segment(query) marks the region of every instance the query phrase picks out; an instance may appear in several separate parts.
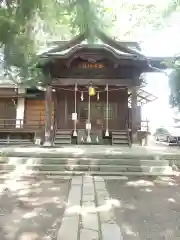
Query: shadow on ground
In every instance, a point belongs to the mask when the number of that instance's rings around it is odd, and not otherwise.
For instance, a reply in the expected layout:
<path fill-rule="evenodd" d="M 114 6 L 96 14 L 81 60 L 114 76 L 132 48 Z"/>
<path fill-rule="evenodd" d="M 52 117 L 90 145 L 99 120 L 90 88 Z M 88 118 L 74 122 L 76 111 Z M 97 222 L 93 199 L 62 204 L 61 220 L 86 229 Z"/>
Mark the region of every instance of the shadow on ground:
<path fill-rule="evenodd" d="M 42 181 L 33 180 L 29 181 L 24 181 L 14 182 L 14 188 L 5 188 L 0 197 L 0 240 L 43 240 L 56 239 L 56 235 L 62 219 L 67 200 L 68 193 L 70 185 L 70 181 L 66 180 L 44 180 Z"/>
<path fill-rule="evenodd" d="M 133 178 L 126 181 L 118 180 L 107 180 L 106 183 L 111 198 L 115 199 L 119 201 L 119 208 L 116 208 L 115 211 L 117 222 L 120 227 L 122 234 L 124 240 L 138 239 L 139 240 L 147 240 L 151 239 L 156 240 L 163 240 L 167 239 L 180 240 L 180 217 L 179 219 L 180 207 L 179 203 L 180 201 L 180 178 L 160 177 L 162 178 L 143 178 L 141 179 Z"/>

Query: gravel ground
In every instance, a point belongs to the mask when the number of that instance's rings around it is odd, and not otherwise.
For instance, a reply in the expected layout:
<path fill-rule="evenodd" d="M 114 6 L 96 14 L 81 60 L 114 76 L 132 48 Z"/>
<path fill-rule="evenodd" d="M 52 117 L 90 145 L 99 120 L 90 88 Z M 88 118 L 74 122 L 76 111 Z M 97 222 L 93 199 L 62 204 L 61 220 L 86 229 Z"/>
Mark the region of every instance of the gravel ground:
<path fill-rule="evenodd" d="M 45 240 L 56 239 L 56 235 L 62 219 L 67 200 L 70 185 L 70 181 L 66 180 L 53 180 L 35 181 L 31 181 L 17 182 L 12 183 L 9 187 L 4 189 L 0 196 L 0 240 Z M 0 189 L 3 189 L 2 185 L 0 185 Z"/>
<path fill-rule="evenodd" d="M 107 180 L 106 182 L 108 191 L 111 197 L 111 198 L 119 200 L 120 206 L 115 209 L 115 213 L 118 224 L 122 232 L 123 240 L 131 240 L 135 239 L 142 240 L 180 240 L 180 180 L 176 178 L 163 178 L 156 180 L 145 178 L 147 179 L 140 179 L 134 178 L 127 181 L 117 180 Z"/>

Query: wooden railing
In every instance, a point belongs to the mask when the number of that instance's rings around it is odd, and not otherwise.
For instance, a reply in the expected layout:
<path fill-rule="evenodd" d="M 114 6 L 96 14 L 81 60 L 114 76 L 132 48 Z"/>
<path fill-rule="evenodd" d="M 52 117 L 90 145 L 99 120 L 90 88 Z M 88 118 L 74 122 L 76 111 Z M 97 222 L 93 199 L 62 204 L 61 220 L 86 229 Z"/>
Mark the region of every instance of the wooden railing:
<path fill-rule="evenodd" d="M 29 121 L 32 123 L 25 124 L 27 123 L 23 121 L 25 120 L 19 119 L 1 119 L 0 117 L 0 129 L 39 129 L 44 127 L 44 125 L 41 121 L 33 120 Z"/>

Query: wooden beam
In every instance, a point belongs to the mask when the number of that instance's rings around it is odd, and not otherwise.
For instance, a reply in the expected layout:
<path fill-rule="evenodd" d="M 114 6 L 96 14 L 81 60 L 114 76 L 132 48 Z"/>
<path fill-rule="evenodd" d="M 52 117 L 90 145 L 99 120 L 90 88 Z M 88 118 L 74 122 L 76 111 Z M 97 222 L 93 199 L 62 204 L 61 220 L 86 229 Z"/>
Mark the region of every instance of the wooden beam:
<path fill-rule="evenodd" d="M 132 143 L 137 143 L 137 89 L 136 87 L 132 87 L 131 91 L 132 95 L 131 100 L 131 115 L 132 127 L 131 125 L 132 133 Z"/>
<path fill-rule="evenodd" d="M 52 116 L 51 118 L 52 110 L 52 88 L 49 84 L 46 88 L 45 97 L 45 141 L 44 146 L 51 146 L 51 124 Z"/>
<path fill-rule="evenodd" d="M 76 84 L 81 85 L 87 85 L 91 82 L 95 85 L 103 86 L 107 84 L 111 86 L 140 86 L 141 82 L 135 81 L 132 79 L 84 79 L 66 78 L 55 78 L 57 79 L 52 79 L 52 81 L 51 85 L 55 87 L 56 86 L 67 86 Z"/>

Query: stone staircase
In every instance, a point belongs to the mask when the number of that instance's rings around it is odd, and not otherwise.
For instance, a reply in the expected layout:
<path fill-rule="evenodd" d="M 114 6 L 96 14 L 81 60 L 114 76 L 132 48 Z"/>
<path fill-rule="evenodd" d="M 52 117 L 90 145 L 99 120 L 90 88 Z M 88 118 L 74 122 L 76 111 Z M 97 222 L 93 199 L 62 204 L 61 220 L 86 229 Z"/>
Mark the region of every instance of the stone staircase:
<path fill-rule="evenodd" d="M 174 172 L 172 170 L 173 161 L 169 155 L 158 158 L 152 154 L 145 155 L 125 154 L 120 153 L 118 154 L 92 152 L 86 153 L 70 152 L 70 150 L 66 152 L 59 152 L 54 149 L 50 151 L 44 152 L 32 151 L 34 152 L 18 152 L 8 151 L 4 152 L 0 158 L 0 169 L 1 177 L 6 176 L 3 174 L 12 173 L 18 169 L 18 168 L 23 169 L 22 173 L 24 177 L 38 177 L 43 176 L 57 178 L 60 176 L 85 175 L 87 174 L 101 176 L 127 176 L 131 175 L 138 176 L 143 176 L 174 175 Z"/>
<path fill-rule="evenodd" d="M 72 131 L 68 130 L 58 130 L 57 128 L 54 140 L 54 145 L 57 146 L 69 144 L 73 143 L 72 142 Z"/>

